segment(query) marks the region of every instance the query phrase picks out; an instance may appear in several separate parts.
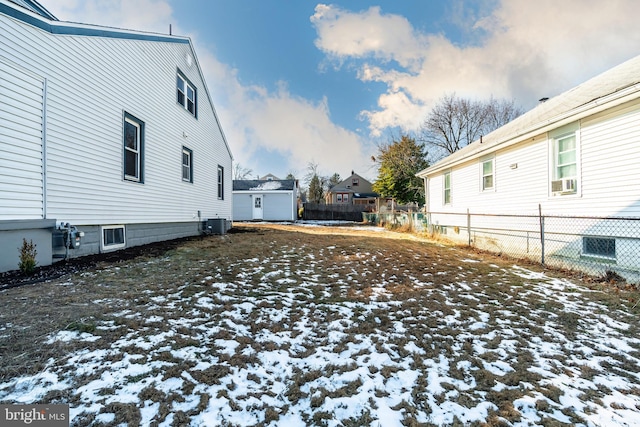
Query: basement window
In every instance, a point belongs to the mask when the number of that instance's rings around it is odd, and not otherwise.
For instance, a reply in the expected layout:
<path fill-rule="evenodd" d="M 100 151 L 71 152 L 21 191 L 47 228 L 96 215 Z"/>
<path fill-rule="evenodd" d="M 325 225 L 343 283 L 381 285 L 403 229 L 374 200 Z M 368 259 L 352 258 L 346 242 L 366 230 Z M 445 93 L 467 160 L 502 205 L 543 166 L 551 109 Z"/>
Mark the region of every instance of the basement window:
<path fill-rule="evenodd" d="M 124 248 L 126 243 L 125 226 L 123 225 L 112 225 L 110 226 L 103 226 L 101 229 L 101 248 L 103 251 L 107 251 L 119 249 Z"/>
<path fill-rule="evenodd" d="M 616 259 L 616 240 L 612 238 L 583 237 L 583 255 L 588 256 L 600 257 L 610 259 Z"/>

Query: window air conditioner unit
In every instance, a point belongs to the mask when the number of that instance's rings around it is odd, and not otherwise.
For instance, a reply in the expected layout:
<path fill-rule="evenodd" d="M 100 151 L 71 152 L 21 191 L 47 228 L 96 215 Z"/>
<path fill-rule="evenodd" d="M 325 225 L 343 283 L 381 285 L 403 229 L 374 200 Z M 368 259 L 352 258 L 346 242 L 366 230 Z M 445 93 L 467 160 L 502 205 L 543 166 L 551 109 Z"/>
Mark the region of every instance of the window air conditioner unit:
<path fill-rule="evenodd" d="M 564 178 L 564 179 L 552 181 L 551 184 L 553 193 L 562 193 L 560 194 L 575 193 L 576 191 L 576 179 L 570 178 Z"/>

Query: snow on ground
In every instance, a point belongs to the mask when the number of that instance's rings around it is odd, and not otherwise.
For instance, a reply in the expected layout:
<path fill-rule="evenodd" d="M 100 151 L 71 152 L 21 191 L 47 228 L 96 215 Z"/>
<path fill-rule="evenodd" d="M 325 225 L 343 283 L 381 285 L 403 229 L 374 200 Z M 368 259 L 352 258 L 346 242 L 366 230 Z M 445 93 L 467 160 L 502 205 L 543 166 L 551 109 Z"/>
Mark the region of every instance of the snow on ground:
<path fill-rule="evenodd" d="M 586 288 L 516 266 L 509 271 L 491 264 L 489 276 L 521 277 L 526 282 L 516 285 L 502 284 L 502 302 L 473 275 L 452 277 L 448 285 L 434 286 L 429 275 L 404 278 L 406 296 L 397 287 L 402 272 L 387 271 L 374 286 L 361 283 L 373 274 L 369 269 L 386 254 L 362 251 L 350 254 L 335 246 L 329 246 L 294 263 L 298 248 L 283 248 L 278 252 L 241 260 L 244 269 L 231 280 L 212 270 L 197 284 L 177 284 L 172 288 L 154 288 L 153 284 L 135 310 L 122 310 L 117 297 L 94 302 L 114 307 L 111 315 L 99 322 L 94 333 L 62 331 L 48 337 L 49 342 L 75 343 L 73 351 L 54 360 L 38 375 L 16 378 L 0 385 L 0 402 L 35 403 L 54 392 L 69 392 L 73 424 L 127 424 L 121 417 L 125 408 L 135 408 L 139 425 L 171 426 L 184 422 L 193 426 L 240 425 L 348 425 L 401 426 L 409 420 L 437 425 L 497 421 L 505 425 L 526 426 L 543 424 L 601 426 L 640 426 L 640 383 L 638 352 L 640 341 L 635 334 L 637 321 L 628 314 L 583 297 Z M 341 259 L 333 275 L 319 260 Z M 477 260 L 466 258 L 461 261 L 475 267 Z"/>

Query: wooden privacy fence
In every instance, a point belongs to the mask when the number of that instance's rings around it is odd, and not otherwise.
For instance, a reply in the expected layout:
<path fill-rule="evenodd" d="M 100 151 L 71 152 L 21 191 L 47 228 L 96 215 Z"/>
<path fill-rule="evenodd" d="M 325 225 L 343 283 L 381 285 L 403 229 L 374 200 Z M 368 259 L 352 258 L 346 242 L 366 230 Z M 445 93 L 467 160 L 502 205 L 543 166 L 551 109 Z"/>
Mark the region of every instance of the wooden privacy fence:
<path fill-rule="evenodd" d="M 333 204 L 332 204 L 303 203 L 303 220 L 337 220 L 363 222 L 363 212 L 368 212 L 371 208 L 366 205 Z"/>

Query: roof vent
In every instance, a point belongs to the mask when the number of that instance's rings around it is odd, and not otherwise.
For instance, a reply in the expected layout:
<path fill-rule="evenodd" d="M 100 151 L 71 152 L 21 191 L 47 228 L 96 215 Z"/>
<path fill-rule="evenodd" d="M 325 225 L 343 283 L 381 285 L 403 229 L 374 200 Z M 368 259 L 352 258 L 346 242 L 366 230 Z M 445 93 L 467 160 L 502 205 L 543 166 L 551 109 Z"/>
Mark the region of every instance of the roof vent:
<path fill-rule="evenodd" d="M 538 102 L 542 103 L 546 102 L 549 98 L 548 97 L 544 97 L 538 100 L 540 101 Z"/>

